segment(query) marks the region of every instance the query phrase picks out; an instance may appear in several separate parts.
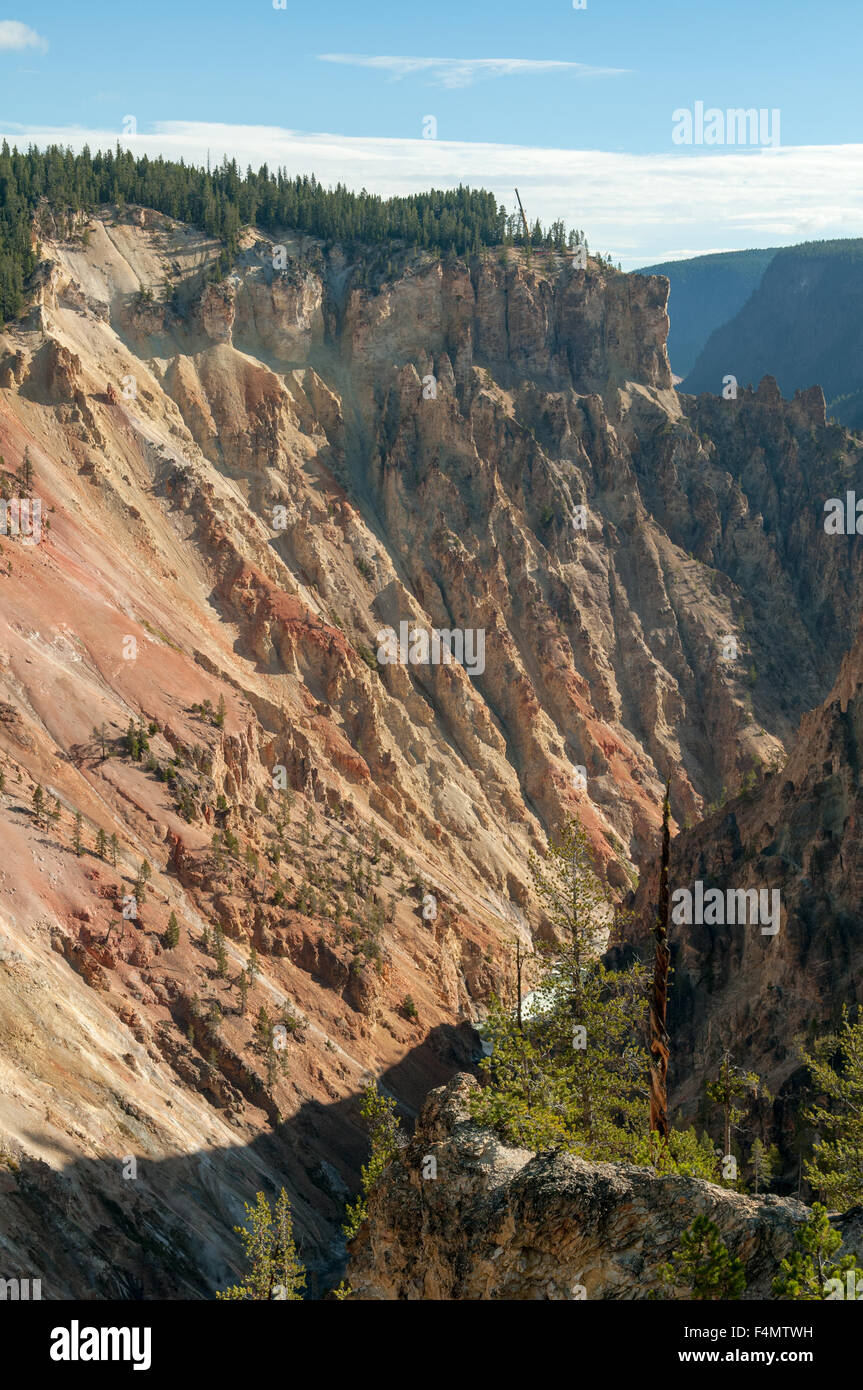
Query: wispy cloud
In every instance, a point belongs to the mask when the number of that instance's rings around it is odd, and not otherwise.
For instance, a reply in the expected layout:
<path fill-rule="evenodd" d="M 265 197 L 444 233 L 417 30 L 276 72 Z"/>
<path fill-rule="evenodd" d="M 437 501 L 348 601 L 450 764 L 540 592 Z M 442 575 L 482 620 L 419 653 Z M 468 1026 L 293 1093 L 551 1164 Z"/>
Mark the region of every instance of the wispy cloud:
<path fill-rule="evenodd" d="M 47 52 L 48 42 L 26 24 L 15 20 L 0 20 L 0 51 L 18 51 L 31 48 Z"/>
<path fill-rule="evenodd" d="M 529 218 L 550 222 L 558 218 L 585 230 L 591 247 L 610 253 L 627 268 L 705 252 L 863 235 L 863 145 L 811 146 L 704 154 L 674 152 L 638 155 L 609 151 L 565 149 L 424 139 L 369 138 L 293 131 L 278 127 L 163 121 L 146 133 L 126 137 L 116 128 L 5 126 L 0 136 L 21 147 L 54 143 L 80 150 L 113 148 L 118 139 L 136 153 L 206 163 L 208 151 L 214 163 L 226 155 L 241 164 L 283 166 L 291 173 L 313 173 L 326 185 L 342 184 L 386 196 L 465 184 L 490 190 L 512 211 L 515 185 L 519 187 Z"/>
<path fill-rule="evenodd" d="M 389 73 L 394 80 L 421 74 L 427 75 L 433 84 L 449 88 L 459 88 L 471 85 L 479 80 L 512 76 L 547 76 L 557 74 L 580 78 L 619 75 L 630 70 L 592 66 L 578 62 L 513 58 L 451 58 L 392 56 L 377 56 L 335 53 L 317 55 L 320 61 L 369 68 Z"/>

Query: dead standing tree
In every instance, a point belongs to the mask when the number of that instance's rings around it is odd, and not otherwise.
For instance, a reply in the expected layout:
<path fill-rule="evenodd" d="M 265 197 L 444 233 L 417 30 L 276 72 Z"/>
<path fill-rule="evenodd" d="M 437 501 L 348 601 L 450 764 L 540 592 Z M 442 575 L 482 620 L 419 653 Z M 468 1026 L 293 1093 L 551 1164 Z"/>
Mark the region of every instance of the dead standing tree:
<path fill-rule="evenodd" d="M 650 1049 L 652 1056 L 650 1075 L 650 1128 L 659 1132 L 664 1142 L 668 1140 L 669 1131 L 667 1093 L 667 1076 L 669 1053 L 669 1040 L 666 1024 L 670 954 L 668 944 L 669 900 L 670 820 L 669 780 L 666 781 L 663 805 L 662 838 L 658 905 L 654 929 L 655 945 L 654 970 L 650 1012 Z"/>

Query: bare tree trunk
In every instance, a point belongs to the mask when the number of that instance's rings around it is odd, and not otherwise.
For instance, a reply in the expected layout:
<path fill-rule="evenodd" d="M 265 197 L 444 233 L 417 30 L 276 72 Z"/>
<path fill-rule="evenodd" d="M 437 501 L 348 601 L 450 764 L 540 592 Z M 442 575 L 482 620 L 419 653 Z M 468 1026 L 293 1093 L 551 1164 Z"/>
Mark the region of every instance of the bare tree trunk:
<path fill-rule="evenodd" d="M 667 1076 L 669 1053 L 669 1039 L 666 1027 L 668 984 L 670 956 L 668 945 L 668 924 L 670 901 L 668 877 L 670 856 L 670 815 L 669 780 L 666 781 L 663 809 L 662 840 L 658 907 L 654 929 L 655 945 L 654 973 L 650 1013 L 650 1023 L 652 1063 L 650 1073 L 650 1128 L 659 1132 L 663 1140 L 667 1141 L 669 1133 L 667 1098 Z"/>
<path fill-rule="evenodd" d="M 517 984 L 517 1024 L 519 1032 L 523 1034 L 522 999 L 522 972 L 523 958 L 521 950 L 521 942 L 519 937 L 516 937 L 516 962 Z"/>

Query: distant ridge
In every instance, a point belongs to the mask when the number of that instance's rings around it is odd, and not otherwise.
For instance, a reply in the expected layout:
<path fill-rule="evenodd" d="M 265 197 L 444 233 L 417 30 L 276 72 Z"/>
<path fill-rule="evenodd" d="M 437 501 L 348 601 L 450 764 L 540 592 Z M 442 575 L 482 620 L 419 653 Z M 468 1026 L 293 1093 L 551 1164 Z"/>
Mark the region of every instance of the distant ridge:
<path fill-rule="evenodd" d="M 823 388 L 830 416 L 853 429 L 863 428 L 863 238 L 804 243 L 775 252 L 757 288 L 735 315 L 712 333 L 680 388 L 693 394 L 705 391 L 720 393 L 723 376 L 733 374 L 741 385 L 757 382 L 765 373 L 774 376 L 784 394 L 816 384 Z M 670 301 L 674 304 L 674 280 Z"/>

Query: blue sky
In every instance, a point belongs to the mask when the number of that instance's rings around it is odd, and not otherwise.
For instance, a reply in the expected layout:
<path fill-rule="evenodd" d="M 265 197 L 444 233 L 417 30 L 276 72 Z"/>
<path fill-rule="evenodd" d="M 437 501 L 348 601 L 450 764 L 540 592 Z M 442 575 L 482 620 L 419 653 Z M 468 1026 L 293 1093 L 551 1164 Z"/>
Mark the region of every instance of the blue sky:
<path fill-rule="evenodd" d="M 97 143 L 122 136 L 124 116 L 136 117 L 135 148 L 201 157 L 226 149 L 246 162 L 278 158 L 292 167 L 385 193 L 466 179 L 492 188 L 509 204 L 517 180 L 530 214 L 585 227 L 591 244 L 630 265 L 671 255 L 863 232 L 863 104 L 859 99 L 860 0 L 718 0 L 591 0 L 577 11 L 570 0 L 490 0 L 313 4 L 292 0 L 280 11 L 269 0 L 121 3 L 44 1 L 36 8 L 12 1 L 0 10 L 0 131 L 17 140 L 56 138 Z M 681 146 L 672 142 L 672 112 L 699 102 L 708 108 L 751 107 L 781 111 L 781 149 Z M 437 120 L 436 141 L 421 138 L 426 116 Z"/>

